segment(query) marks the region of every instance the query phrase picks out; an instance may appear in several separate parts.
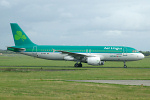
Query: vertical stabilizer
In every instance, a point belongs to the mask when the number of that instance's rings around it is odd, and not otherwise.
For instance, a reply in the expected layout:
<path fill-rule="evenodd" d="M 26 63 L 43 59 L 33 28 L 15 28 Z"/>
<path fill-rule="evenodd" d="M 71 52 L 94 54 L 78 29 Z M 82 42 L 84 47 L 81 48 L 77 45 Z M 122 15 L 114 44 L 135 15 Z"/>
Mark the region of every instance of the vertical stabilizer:
<path fill-rule="evenodd" d="M 19 26 L 17 23 L 10 23 L 11 27 L 14 40 L 15 44 L 15 46 L 22 46 L 27 45 L 34 46 L 35 45 L 28 37 L 24 32 Z"/>

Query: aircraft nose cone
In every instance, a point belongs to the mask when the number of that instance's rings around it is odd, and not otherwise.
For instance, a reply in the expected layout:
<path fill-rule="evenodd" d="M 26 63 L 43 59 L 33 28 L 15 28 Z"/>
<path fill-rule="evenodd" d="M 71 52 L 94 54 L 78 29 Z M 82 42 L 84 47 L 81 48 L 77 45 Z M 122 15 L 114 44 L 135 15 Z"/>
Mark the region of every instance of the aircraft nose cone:
<path fill-rule="evenodd" d="M 138 55 L 139 60 L 140 59 L 144 59 L 145 56 L 141 53 L 139 54 Z"/>

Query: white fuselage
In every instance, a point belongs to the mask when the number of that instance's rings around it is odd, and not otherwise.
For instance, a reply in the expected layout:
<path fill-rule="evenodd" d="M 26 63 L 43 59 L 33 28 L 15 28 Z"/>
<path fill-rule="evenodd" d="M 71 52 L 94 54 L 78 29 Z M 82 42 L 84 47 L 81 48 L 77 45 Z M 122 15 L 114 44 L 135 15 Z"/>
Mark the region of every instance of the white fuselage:
<path fill-rule="evenodd" d="M 101 59 L 101 61 L 133 61 L 140 60 L 144 58 L 144 55 L 141 53 L 80 53 L 84 55 L 91 56 L 100 57 Z M 44 59 L 53 60 L 65 60 L 76 61 L 76 59 L 67 59 L 69 58 L 67 54 L 64 54 L 56 52 L 21 52 L 21 53 L 26 55 L 35 57 Z"/>

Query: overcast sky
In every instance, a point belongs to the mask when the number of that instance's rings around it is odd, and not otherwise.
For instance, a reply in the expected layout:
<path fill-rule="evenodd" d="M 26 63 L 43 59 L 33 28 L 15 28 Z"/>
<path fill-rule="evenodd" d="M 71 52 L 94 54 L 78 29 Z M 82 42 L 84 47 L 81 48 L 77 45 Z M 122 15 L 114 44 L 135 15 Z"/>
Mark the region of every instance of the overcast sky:
<path fill-rule="evenodd" d="M 14 46 L 14 43 L 10 27 L 10 23 L 18 23 L 24 31 L 34 43 L 42 45 L 82 45 L 91 46 L 89 45 L 96 46 L 126 46 L 133 47 L 139 50 L 143 50 L 145 51 L 150 50 L 150 0 L 0 0 L 0 49 L 6 49 L 7 46 Z"/>

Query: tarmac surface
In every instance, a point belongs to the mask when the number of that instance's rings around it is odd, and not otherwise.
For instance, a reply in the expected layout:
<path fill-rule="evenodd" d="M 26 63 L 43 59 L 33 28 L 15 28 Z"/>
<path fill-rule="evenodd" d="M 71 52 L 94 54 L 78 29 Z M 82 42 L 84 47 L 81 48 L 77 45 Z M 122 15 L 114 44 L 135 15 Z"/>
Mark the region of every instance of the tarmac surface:
<path fill-rule="evenodd" d="M 150 80 L 68 80 L 70 81 L 83 82 L 88 82 L 99 83 L 103 83 L 116 84 L 129 85 L 137 85 L 146 86 L 150 86 Z"/>

